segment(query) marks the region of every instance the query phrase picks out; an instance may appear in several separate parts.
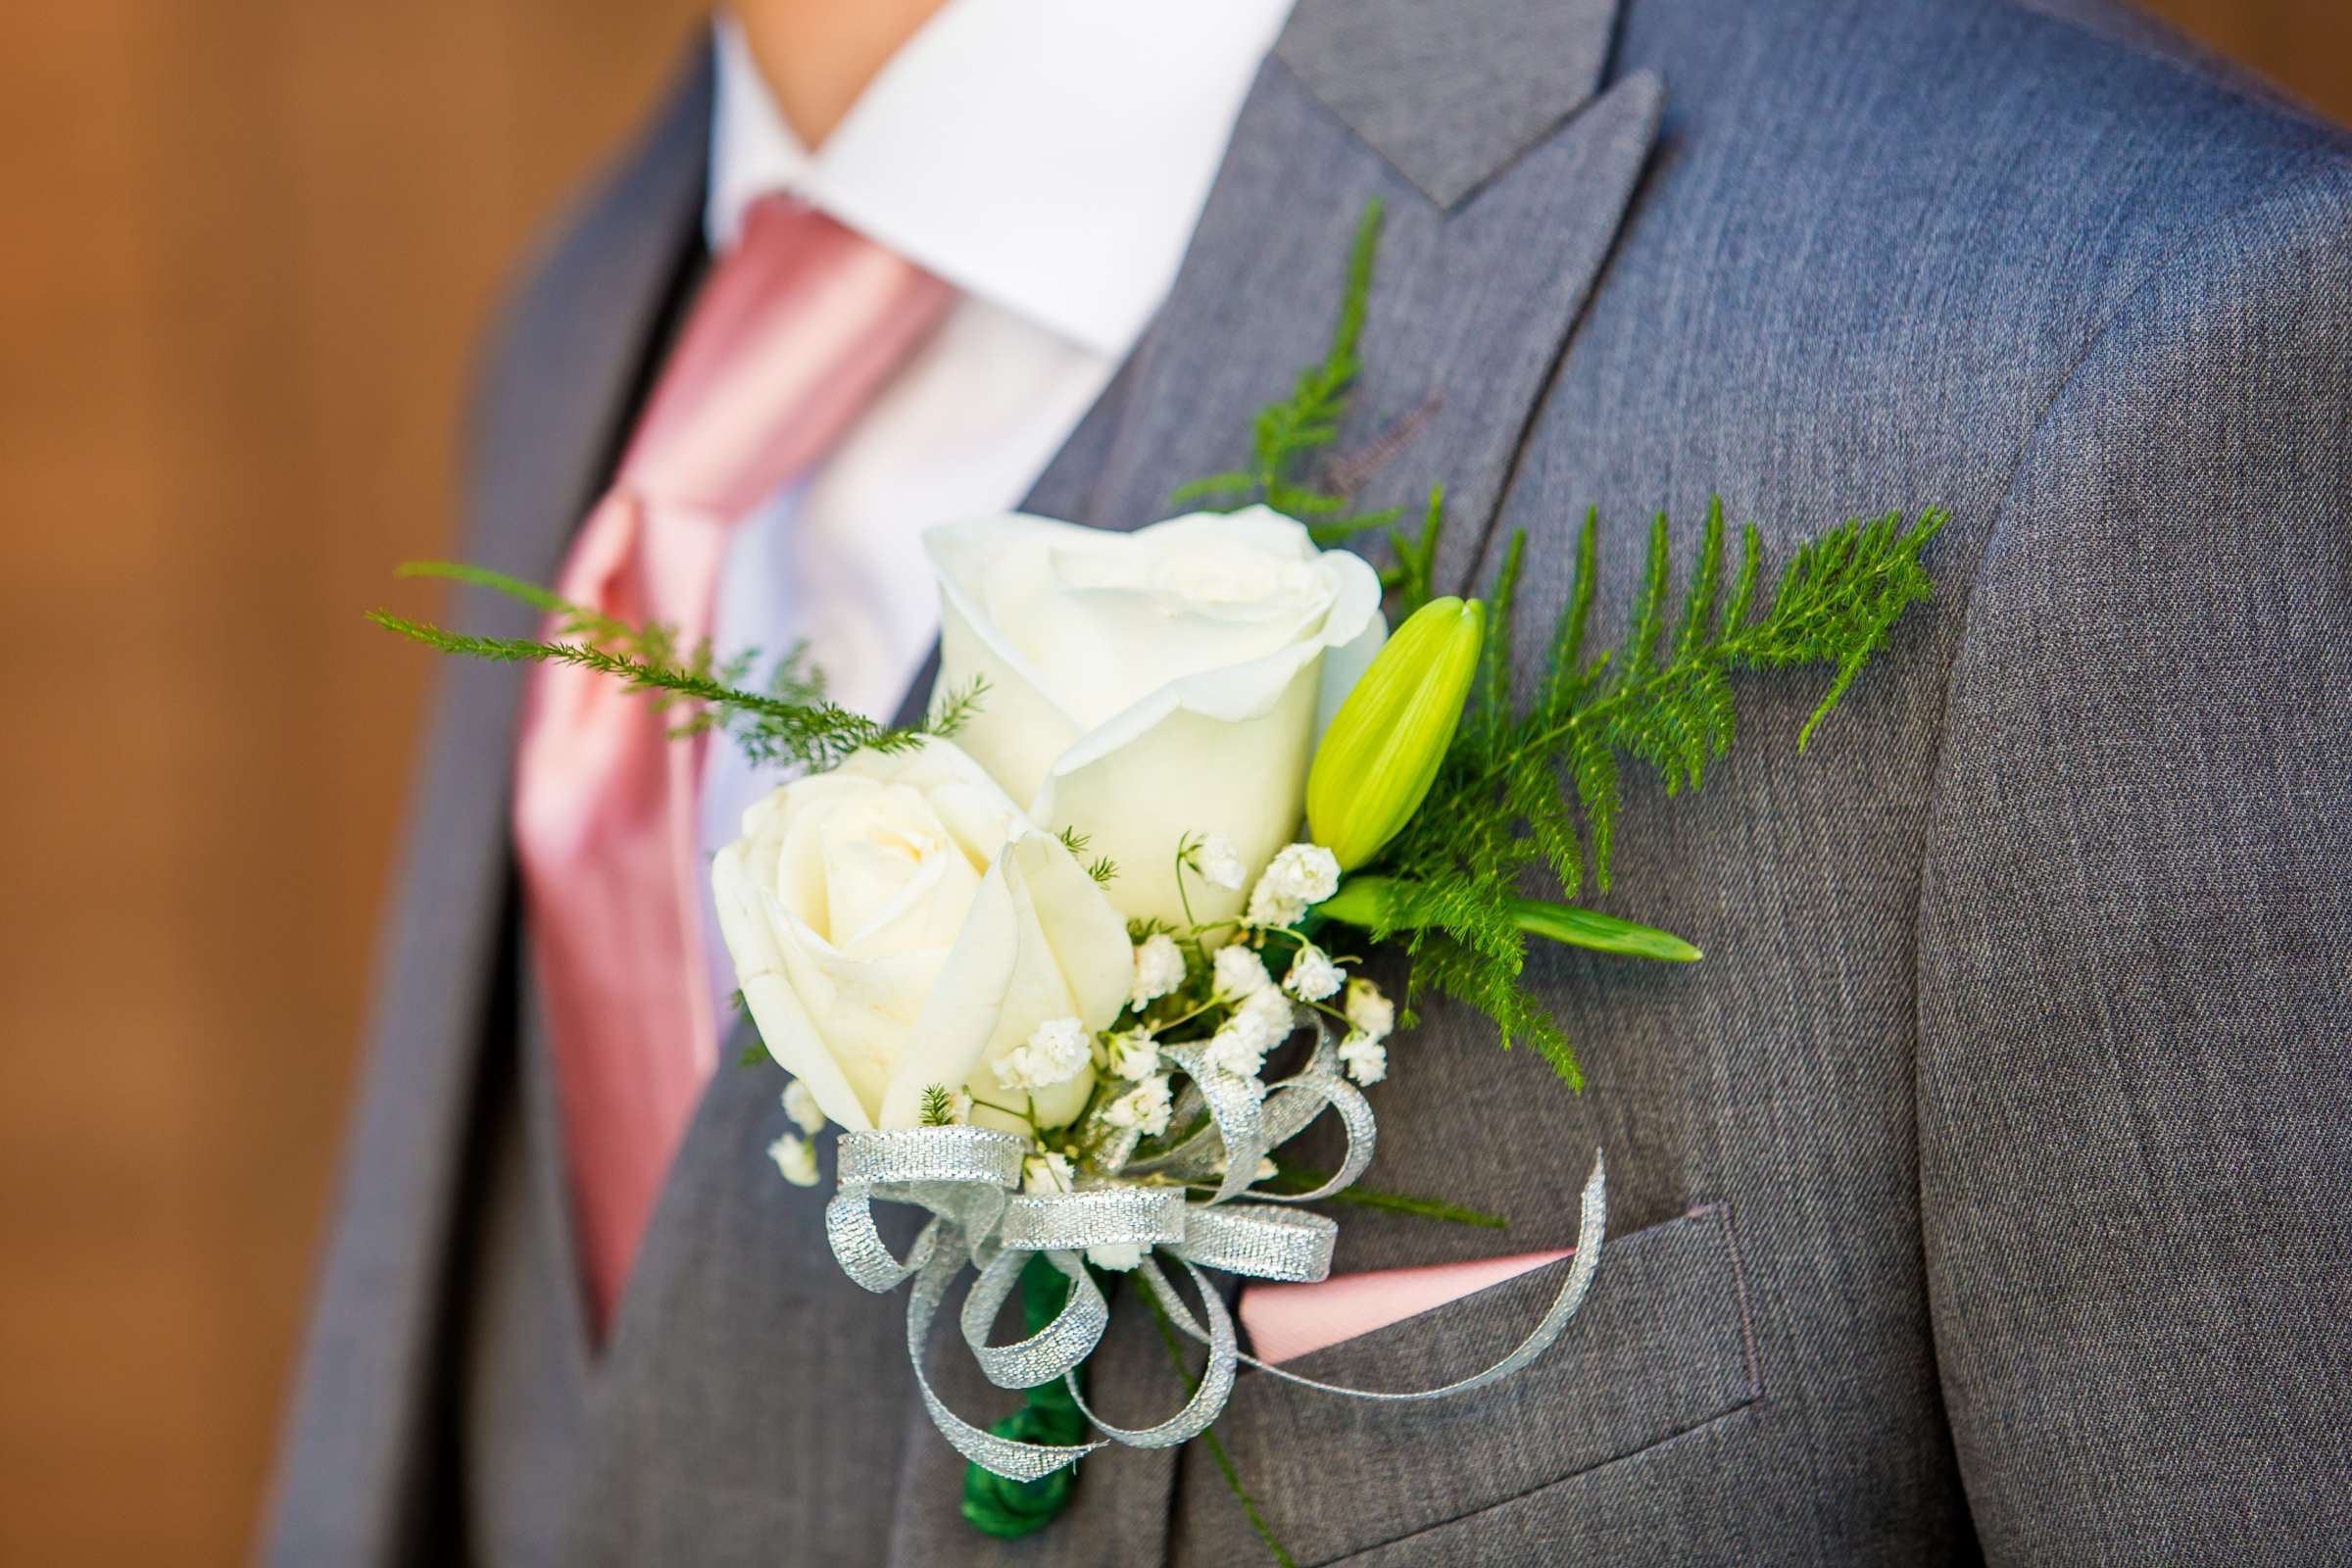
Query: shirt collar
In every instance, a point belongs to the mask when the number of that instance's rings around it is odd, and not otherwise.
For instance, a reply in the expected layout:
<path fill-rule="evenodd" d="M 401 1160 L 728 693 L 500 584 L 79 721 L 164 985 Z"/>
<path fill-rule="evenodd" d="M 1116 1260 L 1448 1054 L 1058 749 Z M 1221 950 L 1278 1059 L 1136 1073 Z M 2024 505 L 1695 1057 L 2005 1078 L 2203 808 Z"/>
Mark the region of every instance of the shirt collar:
<path fill-rule="evenodd" d="M 1104 355 L 1124 355 L 1173 280 L 1254 73 L 1291 5 L 1282 0 L 951 0 L 893 57 L 819 149 L 805 149 L 782 119 L 731 16 L 715 25 L 716 77 L 706 232 L 714 253 L 731 246 L 749 202 L 773 190 L 797 195 L 956 286 Z"/>

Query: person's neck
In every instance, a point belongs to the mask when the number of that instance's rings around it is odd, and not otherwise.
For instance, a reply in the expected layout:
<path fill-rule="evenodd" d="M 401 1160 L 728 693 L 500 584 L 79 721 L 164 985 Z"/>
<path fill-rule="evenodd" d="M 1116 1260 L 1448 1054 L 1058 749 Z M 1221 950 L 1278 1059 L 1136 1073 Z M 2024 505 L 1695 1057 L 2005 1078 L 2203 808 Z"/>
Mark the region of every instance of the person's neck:
<path fill-rule="evenodd" d="M 749 51 L 787 123 L 805 146 L 815 148 L 834 130 L 884 64 L 943 6 L 946 0 L 732 0 L 731 8 L 744 32 Z"/>

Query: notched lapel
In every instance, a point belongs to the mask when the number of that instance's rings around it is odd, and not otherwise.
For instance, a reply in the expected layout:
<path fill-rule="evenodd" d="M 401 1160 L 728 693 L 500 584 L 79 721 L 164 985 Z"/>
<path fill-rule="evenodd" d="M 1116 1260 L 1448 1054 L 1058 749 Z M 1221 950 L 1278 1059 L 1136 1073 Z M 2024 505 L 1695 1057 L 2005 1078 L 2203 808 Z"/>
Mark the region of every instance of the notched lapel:
<path fill-rule="evenodd" d="M 1441 582 L 1464 585 L 1480 556 L 1524 435 L 1632 201 L 1656 133 L 1664 93 L 1646 72 L 1616 84 L 1517 154 L 1457 208 L 1435 205 L 1402 172 L 1393 153 L 1366 142 L 1301 82 L 1285 52 L 1261 74 L 1172 295 L 1131 367 L 1133 385 L 1086 520 L 1122 527 L 1168 514 L 1173 487 L 1247 460 L 1250 415 L 1287 390 L 1299 368 L 1321 358 L 1341 295 L 1349 241 L 1367 199 L 1382 198 L 1387 213 L 1363 343 L 1364 372 L 1335 462 L 1363 509 L 1397 506 L 1416 516 L 1434 483 L 1446 487 L 1448 523 L 1438 565 Z"/>
<path fill-rule="evenodd" d="M 1495 172 L 1594 96 L 1613 38 L 1615 0 L 1299 0 L 1276 52 L 1322 103 L 1441 208 L 1454 208 Z"/>

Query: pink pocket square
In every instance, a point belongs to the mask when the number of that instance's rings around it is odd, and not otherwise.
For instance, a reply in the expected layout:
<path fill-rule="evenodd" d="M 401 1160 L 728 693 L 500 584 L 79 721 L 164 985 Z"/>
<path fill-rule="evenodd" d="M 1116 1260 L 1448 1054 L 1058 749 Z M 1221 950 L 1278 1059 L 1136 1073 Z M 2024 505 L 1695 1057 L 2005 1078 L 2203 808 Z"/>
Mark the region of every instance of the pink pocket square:
<path fill-rule="evenodd" d="M 1238 1309 L 1253 1354 L 1263 1362 L 1279 1364 L 1403 1320 L 1573 1254 L 1567 1250 L 1435 1265 L 1339 1275 L 1311 1284 L 1250 1284 L 1242 1293 Z"/>

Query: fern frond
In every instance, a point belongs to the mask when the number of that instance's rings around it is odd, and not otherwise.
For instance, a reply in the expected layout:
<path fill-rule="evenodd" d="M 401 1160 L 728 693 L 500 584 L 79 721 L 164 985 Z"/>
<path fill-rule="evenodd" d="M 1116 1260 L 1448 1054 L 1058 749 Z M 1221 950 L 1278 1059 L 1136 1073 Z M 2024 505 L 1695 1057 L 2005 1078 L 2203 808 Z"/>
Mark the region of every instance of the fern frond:
<path fill-rule="evenodd" d="M 1587 636 L 1597 572 L 1597 506 L 1590 509 L 1579 538 L 1575 574 L 1570 597 L 1555 624 L 1539 704 L 1548 723 L 1567 715 L 1588 683 L 1601 671 L 1587 672 L 1583 666 L 1583 652 Z"/>
<path fill-rule="evenodd" d="M 1744 623 L 1753 598 L 1763 554 L 1760 531 L 1752 521 L 1743 525 L 1741 563 L 1732 597 L 1722 619 L 1726 635 L 1739 631 Z"/>
<path fill-rule="evenodd" d="M 1472 744 L 1489 756 L 1510 727 L 1512 718 L 1513 616 L 1527 540 L 1526 530 L 1517 528 L 1510 538 L 1489 598 L 1486 637 L 1479 654 L 1480 666 L 1476 678 L 1473 715 L 1479 733 Z"/>
<path fill-rule="evenodd" d="M 1642 589 L 1637 600 L 1633 624 L 1617 662 L 1616 684 L 1622 688 L 1642 681 L 1654 666 L 1656 644 L 1663 616 L 1669 575 L 1669 532 L 1666 514 L 1661 511 L 1654 519 Z"/>
<path fill-rule="evenodd" d="M 1398 528 L 1391 527 L 1390 538 L 1397 563 L 1383 579 L 1385 586 L 1395 587 L 1399 597 L 1399 620 L 1428 604 L 1436 595 L 1434 582 L 1438 550 L 1444 524 L 1445 488 L 1441 485 L 1432 487 L 1418 537 L 1409 538 Z"/>
<path fill-rule="evenodd" d="M 788 761 L 811 768 L 831 767 L 858 749 L 901 750 L 917 740 L 911 732 L 896 731 L 830 704 L 794 702 L 732 686 L 698 668 L 663 663 L 630 653 L 616 652 L 594 643 L 479 636 L 413 620 L 378 610 L 368 612 L 368 619 L 396 634 L 445 653 L 501 662 L 564 662 L 612 676 L 658 702 L 691 701 L 723 710 L 725 727 L 756 761 Z"/>
<path fill-rule="evenodd" d="M 975 675 L 965 684 L 943 693 L 936 700 L 924 723 L 924 733 L 941 738 L 953 738 L 962 730 L 982 706 L 990 688 L 984 676 Z"/>
<path fill-rule="evenodd" d="M 1719 496 L 1711 500 L 1699 557 L 1686 596 L 1682 628 L 1676 640 L 1676 658 L 1688 661 L 1711 632 L 1713 615 L 1721 585 L 1724 528 L 1721 501 Z"/>
<path fill-rule="evenodd" d="M 1386 890 L 1376 937 L 1400 936 L 1413 962 L 1408 994 L 1443 993 L 1489 1014 L 1506 1045 L 1528 1040 L 1572 1083 L 1577 1065 L 1563 1034 L 1520 985 L 1526 940 L 1515 909 L 1518 883 L 1540 865 L 1572 895 L 1583 879 L 1607 892 L 1627 758 L 1657 773 L 1669 796 L 1697 787 L 1736 738 L 1735 670 L 1822 664 L 1833 671 L 1830 687 L 1798 738 L 1800 747 L 1886 640 L 1897 616 L 1932 589 L 1919 556 L 1945 516 L 1932 510 L 1906 529 L 1899 514 L 1843 524 L 1805 544 L 1789 562 L 1770 609 L 1752 613 L 1763 549 L 1755 527 L 1742 528 L 1742 559 L 1728 601 L 1720 600 L 1727 531 L 1720 502 L 1712 504 L 1671 638 L 1665 636 L 1673 583 L 1667 519 L 1653 522 L 1629 632 L 1614 654 L 1581 664 L 1594 589 L 1597 514 L 1589 515 L 1579 544 L 1576 579 L 1551 638 L 1544 680 L 1523 709 L 1511 700 L 1511 624 L 1525 547 L 1517 535 L 1505 550 L 1492 596 L 1489 640 L 1470 707 L 1424 806 L 1372 870 L 1412 885 Z"/>
<path fill-rule="evenodd" d="M 1258 475 L 1252 471 L 1229 470 L 1197 479 L 1178 486 L 1170 495 L 1171 502 L 1177 504 L 1219 497 L 1246 499 L 1257 493 Z"/>
<path fill-rule="evenodd" d="M 1442 509 L 1442 491 L 1433 491 L 1419 539 L 1408 538 L 1399 526 L 1400 507 L 1354 512 L 1347 483 L 1329 489 L 1309 476 L 1312 460 L 1341 436 L 1361 368 L 1358 348 L 1368 311 L 1384 211 L 1382 202 L 1367 202 L 1352 240 L 1341 303 L 1324 358 L 1300 370 L 1287 395 L 1257 412 L 1250 424 L 1251 465 L 1192 480 L 1171 491 L 1171 504 L 1202 503 L 1227 511 L 1258 502 L 1306 524 L 1318 548 L 1335 548 L 1366 533 L 1386 529 L 1397 561 L 1382 576 L 1384 586 L 1399 590 L 1404 615 L 1431 599 Z"/>

